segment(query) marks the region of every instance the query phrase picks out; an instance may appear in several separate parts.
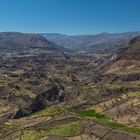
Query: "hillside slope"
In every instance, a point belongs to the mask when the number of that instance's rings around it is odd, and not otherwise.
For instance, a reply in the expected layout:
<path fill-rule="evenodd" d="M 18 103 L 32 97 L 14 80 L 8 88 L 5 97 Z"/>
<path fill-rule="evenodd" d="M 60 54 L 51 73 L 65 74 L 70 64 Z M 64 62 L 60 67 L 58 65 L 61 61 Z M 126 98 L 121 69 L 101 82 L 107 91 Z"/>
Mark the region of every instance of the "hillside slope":
<path fill-rule="evenodd" d="M 105 101 L 100 104 L 99 104 L 94 108 L 98 108 L 98 110 L 103 111 L 104 110 L 107 114 L 111 116 L 116 120 L 123 123 L 140 126 L 140 38 L 139 36 L 132 39 L 129 43 L 129 47 L 126 47 L 128 48 L 122 50 L 121 55 L 115 60 L 103 66 L 98 69 L 98 73 L 96 78 L 93 78 L 95 82 L 99 85 L 104 89 L 104 93 L 101 95 L 108 100 Z"/>
<path fill-rule="evenodd" d="M 41 35 L 35 34 L 18 33 L 16 33 L 18 32 L 2 32 L 4 33 L 0 33 L 0 49 L 14 50 L 19 49 L 26 49 L 32 47 L 39 47 L 51 49 L 57 49 L 56 45 L 53 43 L 47 40 L 43 37 Z"/>

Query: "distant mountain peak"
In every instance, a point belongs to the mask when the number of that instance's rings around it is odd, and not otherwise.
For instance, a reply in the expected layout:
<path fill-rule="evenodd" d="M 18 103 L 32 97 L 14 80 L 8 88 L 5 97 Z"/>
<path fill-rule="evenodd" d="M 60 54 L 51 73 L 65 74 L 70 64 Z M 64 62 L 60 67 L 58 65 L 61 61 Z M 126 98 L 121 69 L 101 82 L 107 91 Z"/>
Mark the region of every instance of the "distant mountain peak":
<path fill-rule="evenodd" d="M 11 50 L 18 49 L 23 49 L 31 47 L 42 47 L 50 49 L 57 49 L 57 46 L 56 45 L 39 34 L 22 33 L 17 32 L 4 32 L 0 33 L 0 49 L 13 49 Z"/>

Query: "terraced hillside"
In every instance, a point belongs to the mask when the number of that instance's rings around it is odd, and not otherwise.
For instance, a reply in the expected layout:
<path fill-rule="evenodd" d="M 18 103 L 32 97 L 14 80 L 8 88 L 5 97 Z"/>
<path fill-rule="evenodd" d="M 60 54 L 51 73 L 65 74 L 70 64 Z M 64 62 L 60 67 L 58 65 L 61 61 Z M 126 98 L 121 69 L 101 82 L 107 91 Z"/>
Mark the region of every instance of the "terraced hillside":
<path fill-rule="evenodd" d="M 36 50 L 32 49 L 26 54 L 19 54 L 14 56 L 5 54 L 1 56 L 0 60 L 0 139 L 3 140 L 101 140 L 140 140 L 140 91 L 139 87 L 140 63 L 139 64 L 140 41 L 139 37 L 132 39 L 128 48 L 122 50 L 122 52 L 118 58 L 114 59 L 110 55 L 104 54 L 99 59 L 95 55 L 81 54 L 76 54 L 65 52 L 48 51 L 43 49 Z"/>

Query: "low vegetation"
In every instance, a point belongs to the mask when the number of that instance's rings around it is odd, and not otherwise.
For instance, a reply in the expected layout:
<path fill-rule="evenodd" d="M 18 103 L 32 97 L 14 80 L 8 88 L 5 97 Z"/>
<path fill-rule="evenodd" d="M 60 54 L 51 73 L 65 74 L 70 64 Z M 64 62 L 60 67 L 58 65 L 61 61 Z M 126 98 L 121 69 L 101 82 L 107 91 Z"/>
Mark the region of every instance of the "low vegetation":
<path fill-rule="evenodd" d="M 35 140 L 39 138 L 39 133 L 35 131 L 27 131 L 29 132 L 25 132 L 21 137 L 21 140 Z"/>
<path fill-rule="evenodd" d="M 75 121 L 67 124 L 61 125 L 51 129 L 47 134 L 47 135 L 51 135 L 64 136 L 75 136 L 80 134 L 81 129 L 81 125 L 82 125 L 80 121 Z"/>
<path fill-rule="evenodd" d="M 81 130 L 82 122 L 78 121 L 72 121 L 74 122 L 69 122 L 65 124 L 60 124 L 56 126 L 52 126 L 54 127 L 48 129 L 48 128 L 45 129 L 44 127 L 40 129 L 37 131 L 34 130 L 26 131 L 22 134 L 21 139 L 22 140 L 34 140 L 45 137 L 50 135 L 57 136 L 76 136 L 80 134 Z"/>
<path fill-rule="evenodd" d="M 41 111 L 35 113 L 30 116 L 33 118 L 35 118 L 45 116 L 54 116 L 59 114 L 63 112 L 63 109 L 61 107 L 57 106 L 54 106 L 47 108 Z"/>
<path fill-rule="evenodd" d="M 140 96 L 140 91 L 135 91 L 137 92 L 133 92 L 127 93 L 128 97 L 135 97 Z"/>
<path fill-rule="evenodd" d="M 138 127 L 133 127 L 119 123 L 118 123 L 114 121 L 110 119 L 112 118 L 110 118 L 104 114 L 100 113 L 96 113 L 96 111 L 94 110 L 69 110 L 72 112 L 79 114 L 80 116 L 87 117 L 93 119 L 100 124 L 104 125 L 105 126 L 120 130 L 129 132 L 131 133 L 140 134 L 140 128 Z"/>

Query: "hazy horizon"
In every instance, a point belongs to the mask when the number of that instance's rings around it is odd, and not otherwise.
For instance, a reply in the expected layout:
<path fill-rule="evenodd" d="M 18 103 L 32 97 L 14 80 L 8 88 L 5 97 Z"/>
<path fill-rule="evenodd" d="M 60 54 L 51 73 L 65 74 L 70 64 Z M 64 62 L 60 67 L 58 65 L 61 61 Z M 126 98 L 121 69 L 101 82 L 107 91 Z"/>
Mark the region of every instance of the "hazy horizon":
<path fill-rule="evenodd" d="M 30 34 L 52 34 L 56 35 L 54 34 L 58 35 L 56 34 L 61 35 L 72 36 L 76 36 L 81 35 L 79 36 L 90 35 L 94 35 L 107 34 L 116 34 L 127 33 L 131 33 L 140 32 L 140 31 L 128 31 L 124 32 L 126 31 L 122 32 L 103 32 L 95 33 L 85 34 L 87 33 L 83 34 L 78 33 L 80 34 L 68 34 L 53 32 L 43 32 L 45 33 L 41 32 L 29 32 L 15 31 L 0 31 L 0 33 L 9 33 L 7 32 L 12 33 L 23 33 L 27 34 L 25 33 Z"/>

